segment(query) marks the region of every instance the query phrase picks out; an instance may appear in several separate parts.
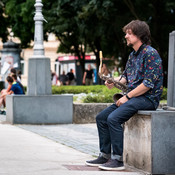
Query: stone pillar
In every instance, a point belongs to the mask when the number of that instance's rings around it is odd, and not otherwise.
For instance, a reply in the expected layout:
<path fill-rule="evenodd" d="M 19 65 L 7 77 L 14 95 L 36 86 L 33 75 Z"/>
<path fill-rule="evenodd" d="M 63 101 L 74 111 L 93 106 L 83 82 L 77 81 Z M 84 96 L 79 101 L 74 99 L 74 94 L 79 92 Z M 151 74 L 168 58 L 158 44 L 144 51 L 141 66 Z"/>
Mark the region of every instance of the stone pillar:
<path fill-rule="evenodd" d="M 34 44 L 33 50 L 34 48 L 34 50 L 32 58 L 29 58 L 28 80 L 28 86 L 27 91 L 28 95 L 50 95 L 51 93 L 51 78 L 50 63 L 50 59 L 45 57 L 44 54 L 43 35 L 43 22 L 44 18 L 42 14 L 42 9 L 43 5 L 41 0 L 36 0 L 35 6 L 36 10 L 34 18 L 35 24 Z"/>
<path fill-rule="evenodd" d="M 169 34 L 169 48 L 168 65 L 168 84 L 167 101 L 167 105 L 171 107 L 175 107 L 175 31 L 174 31 Z"/>

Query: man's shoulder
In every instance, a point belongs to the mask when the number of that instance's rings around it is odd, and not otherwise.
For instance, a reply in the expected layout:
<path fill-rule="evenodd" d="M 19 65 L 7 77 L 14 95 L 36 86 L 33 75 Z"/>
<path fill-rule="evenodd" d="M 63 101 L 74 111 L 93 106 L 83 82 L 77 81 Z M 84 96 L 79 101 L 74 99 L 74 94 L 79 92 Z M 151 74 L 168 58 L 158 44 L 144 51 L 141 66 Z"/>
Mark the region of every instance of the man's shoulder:
<path fill-rule="evenodd" d="M 154 57 L 158 59 L 161 59 L 159 54 L 157 50 L 151 46 L 150 45 L 146 45 L 142 51 L 142 54 L 144 58 L 148 58 L 151 57 L 149 56 Z"/>
<path fill-rule="evenodd" d="M 152 53 L 158 54 L 157 50 L 151 46 L 150 45 L 146 45 L 143 49 L 143 53 L 149 53 L 147 54 L 151 53 L 154 54 Z"/>

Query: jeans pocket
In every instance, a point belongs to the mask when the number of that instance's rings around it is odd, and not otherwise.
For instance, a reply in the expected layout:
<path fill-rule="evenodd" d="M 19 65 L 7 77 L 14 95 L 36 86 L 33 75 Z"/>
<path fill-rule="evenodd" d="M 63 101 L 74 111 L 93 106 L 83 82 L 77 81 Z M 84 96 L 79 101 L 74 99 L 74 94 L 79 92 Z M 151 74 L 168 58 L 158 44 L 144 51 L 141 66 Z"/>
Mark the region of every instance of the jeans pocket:
<path fill-rule="evenodd" d="M 138 98 L 137 96 L 133 102 L 135 102 L 133 104 L 134 108 L 136 108 L 138 110 L 155 110 L 154 104 L 148 99 L 144 96 L 139 96 Z"/>
<path fill-rule="evenodd" d="M 145 106 L 144 104 L 144 109 L 142 110 L 155 110 L 154 104 L 148 99 L 145 97 L 144 102 Z"/>

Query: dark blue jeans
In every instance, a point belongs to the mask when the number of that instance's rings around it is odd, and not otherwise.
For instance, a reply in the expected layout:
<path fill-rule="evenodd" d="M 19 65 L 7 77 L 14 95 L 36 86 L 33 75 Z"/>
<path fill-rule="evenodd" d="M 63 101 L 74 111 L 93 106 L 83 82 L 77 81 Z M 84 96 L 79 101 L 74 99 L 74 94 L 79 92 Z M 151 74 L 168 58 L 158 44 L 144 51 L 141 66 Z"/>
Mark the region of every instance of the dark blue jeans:
<path fill-rule="evenodd" d="M 140 96 L 138 97 L 132 98 L 125 103 L 119 107 L 114 104 L 105 109 L 97 115 L 96 119 L 97 129 L 98 127 L 99 141 L 100 151 L 103 157 L 109 158 L 110 157 L 113 159 L 122 160 L 123 158 L 123 129 L 122 124 L 131 118 L 134 114 L 138 112 L 138 110 L 155 110 L 155 108 L 153 104 L 149 99 L 144 96 Z M 111 145 L 112 147 L 112 153 L 111 150 Z"/>

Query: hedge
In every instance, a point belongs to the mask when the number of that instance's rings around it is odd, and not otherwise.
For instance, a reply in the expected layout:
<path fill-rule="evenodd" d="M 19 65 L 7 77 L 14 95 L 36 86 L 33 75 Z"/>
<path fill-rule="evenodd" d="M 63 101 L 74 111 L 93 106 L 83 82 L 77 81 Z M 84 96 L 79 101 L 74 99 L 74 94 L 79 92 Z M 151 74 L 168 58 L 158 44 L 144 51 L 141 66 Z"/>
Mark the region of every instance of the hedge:
<path fill-rule="evenodd" d="M 84 93 L 88 95 L 83 99 L 84 104 L 85 103 L 112 103 L 113 101 L 112 96 L 116 93 L 122 92 L 119 89 L 115 88 L 114 88 L 110 90 L 105 86 L 103 85 L 93 85 L 91 86 L 52 86 L 52 94 L 77 94 Z M 166 100 L 167 98 L 167 88 L 164 88 L 163 91 L 161 98 L 161 100 Z"/>

